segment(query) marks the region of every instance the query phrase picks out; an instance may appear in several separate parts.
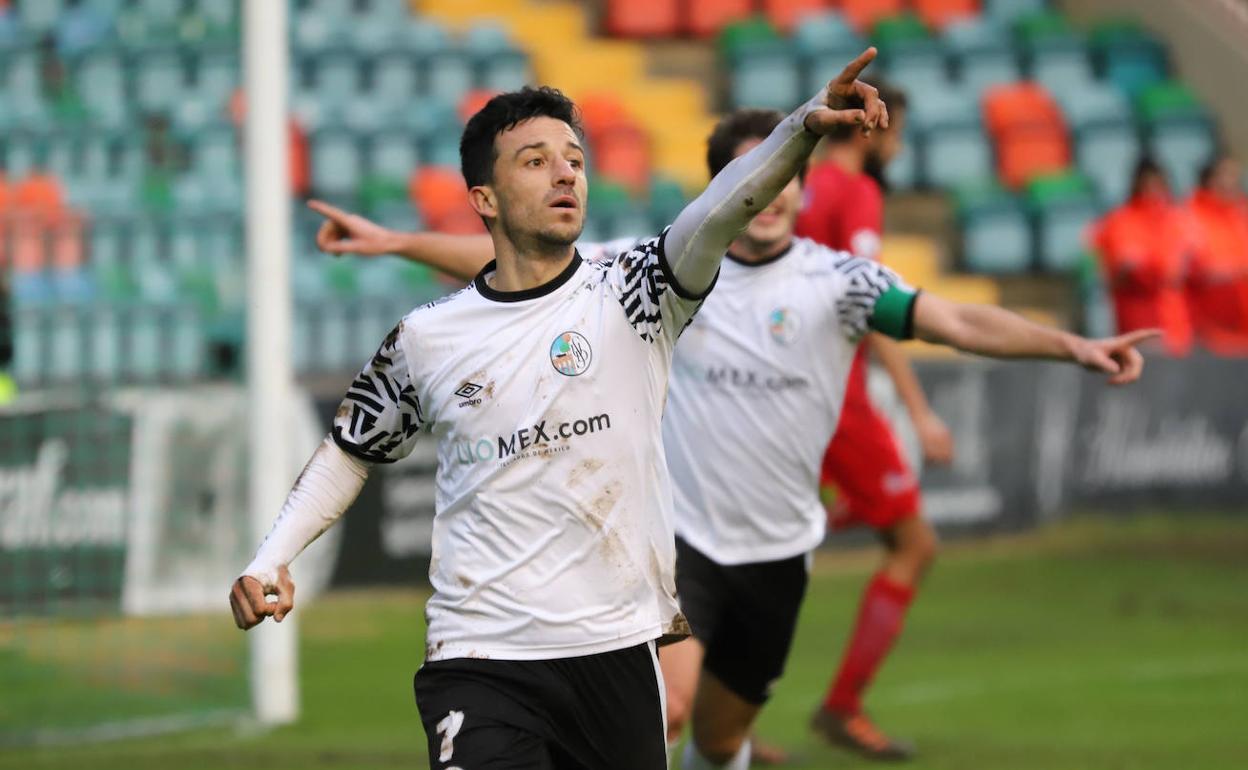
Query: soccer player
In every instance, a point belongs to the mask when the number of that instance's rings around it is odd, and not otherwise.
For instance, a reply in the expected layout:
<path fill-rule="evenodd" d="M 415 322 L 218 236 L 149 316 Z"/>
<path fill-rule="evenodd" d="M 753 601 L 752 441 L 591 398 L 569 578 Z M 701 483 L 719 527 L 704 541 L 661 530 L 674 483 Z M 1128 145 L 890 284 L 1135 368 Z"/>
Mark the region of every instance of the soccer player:
<path fill-rule="evenodd" d="M 875 529 L 886 548 L 883 565 L 867 585 L 838 670 L 821 706 L 815 712 L 811 725 L 821 736 L 834 743 L 875 759 L 906 759 L 914 753 L 910 743 L 888 737 L 874 725 L 862 709 L 863 693 L 900 634 L 906 614 L 921 581 L 936 556 L 937 538 L 934 528 L 920 516 L 922 506 L 917 478 L 908 465 L 888 420 L 874 408 L 867 389 L 867 352 L 874 352 L 892 380 L 917 432 L 925 460 L 941 463 L 951 460 L 952 444 L 948 430 L 930 408 L 901 346 L 882 334 L 868 334 L 856 352 L 847 383 L 843 415 L 824 456 L 820 485 L 835 492 L 830 521 L 835 531 L 863 525 Z M 796 225 L 797 233 L 832 248 L 873 260 L 880 259 L 883 225 L 882 171 L 901 149 L 906 106 L 903 94 L 881 83 L 880 90 L 889 107 L 894 129 L 865 137 L 861 132 L 834 131 L 826 140 L 822 158 L 808 172 L 804 206 Z"/>
<path fill-rule="evenodd" d="M 780 123 L 755 149 L 726 167 L 665 231 L 607 259 L 586 263 L 573 246 L 583 227 L 587 184 L 575 106 L 555 89 L 529 89 L 497 96 L 469 120 L 461 140 L 461 162 L 471 205 L 486 223 L 496 258 L 462 291 L 408 313 L 353 382 L 334 419 L 332 434 L 310 459 L 255 558 L 233 585 L 229 599 L 239 628 L 250 628 L 270 615 L 279 622 L 294 606 L 288 564 L 351 505 L 373 465 L 403 458 L 423 432 L 437 440 L 438 469 L 425 661 L 414 681 L 433 768 L 555 768 L 649 770 L 666 766 L 662 683 L 655 642 L 687 636 L 688 627 L 675 601 L 671 487 L 660 427 L 674 343 L 710 291 L 729 243 L 804 167 L 818 139 L 841 121 L 869 130 L 888 127 L 886 108 L 872 89 L 855 78 L 876 54 L 869 48 L 821 93 Z M 865 100 L 859 109 L 838 109 L 849 96 Z"/>
<path fill-rule="evenodd" d="M 1132 345 L 1149 333 L 1097 342 L 1039 326 L 999 308 L 956 304 L 913 289 L 879 263 L 832 250 L 792 234 L 803 191 L 796 179 L 730 244 L 716 289 L 676 347 L 663 437 L 675 491 L 678 594 L 694 638 L 664 648 L 660 656 L 667 689 L 669 740 L 678 738 L 687 720 L 692 722 L 693 741 L 686 748 L 684 768 L 749 767 L 751 726 L 785 665 L 806 583 L 809 555 L 824 538 L 827 517 L 818 495 L 819 463 L 839 418 L 858 339 L 870 329 L 903 339 L 914 335 L 976 353 L 1006 358 L 1026 356 L 1069 360 L 1112 375 L 1111 383 L 1131 382 L 1139 376 L 1143 361 Z M 469 278 L 491 258 L 488 238 L 394 232 L 317 202 L 312 207 L 327 217 L 317 241 L 329 253 L 397 254 Z M 709 141 L 708 162 L 713 176 L 768 137 L 784 116 L 770 111 L 741 110 L 719 122 Z M 584 245 L 584 253 L 615 251 Z"/>

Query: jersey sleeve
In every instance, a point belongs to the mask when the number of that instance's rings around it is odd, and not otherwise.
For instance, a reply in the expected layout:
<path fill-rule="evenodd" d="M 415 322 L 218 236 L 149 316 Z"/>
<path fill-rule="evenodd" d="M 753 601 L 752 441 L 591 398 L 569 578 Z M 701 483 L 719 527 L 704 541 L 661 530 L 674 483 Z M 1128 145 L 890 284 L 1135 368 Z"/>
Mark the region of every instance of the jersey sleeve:
<path fill-rule="evenodd" d="M 671 274 L 664 251 L 664 242 L 669 229 L 660 234 L 640 242 L 628 250 L 620 253 L 606 267 L 606 278 L 630 325 L 641 338 L 650 343 L 663 341 L 671 346 L 690 322 L 715 283 L 696 295 L 681 288 Z"/>
<path fill-rule="evenodd" d="M 836 268 L 843 278 L 843 289 L 836 302 L 836 312 L 842 331 L 848 339 L 857 341 L 870 330 L 877 331 L 895 339 L 903 340 L 912 338 L 914 303 L 918 292 L 907 284 L 895 273 L 877 262 L 867 259 L 847 256 Z"/>
<path fill-rule="evenodd" d="M 377 352 L 352 383 L 336 413 L 332 434 L 337 445 L 351 455 L 371 463 L 391 463 L 403 458 L 411 452 L 419 432 L 426 423 L 411 373 L 403 341 L 403 323 L 400 323 L 386 338 Z"/>

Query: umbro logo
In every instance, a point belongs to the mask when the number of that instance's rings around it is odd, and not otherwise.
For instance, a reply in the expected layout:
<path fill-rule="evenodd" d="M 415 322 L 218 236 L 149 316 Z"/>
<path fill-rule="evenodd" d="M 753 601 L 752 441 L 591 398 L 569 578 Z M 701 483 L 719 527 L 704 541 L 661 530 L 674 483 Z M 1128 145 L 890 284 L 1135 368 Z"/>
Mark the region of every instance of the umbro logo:
<path fill-rule="evenodd" d="M 470 381 L 465 381 L 453 394 L 465 400 L 458 402 L 458 407 L 461 408 L 472 406 L 477 406 L 482 403 L 482 399 L 476 396 L 484 390 L 483 386 Z"/>

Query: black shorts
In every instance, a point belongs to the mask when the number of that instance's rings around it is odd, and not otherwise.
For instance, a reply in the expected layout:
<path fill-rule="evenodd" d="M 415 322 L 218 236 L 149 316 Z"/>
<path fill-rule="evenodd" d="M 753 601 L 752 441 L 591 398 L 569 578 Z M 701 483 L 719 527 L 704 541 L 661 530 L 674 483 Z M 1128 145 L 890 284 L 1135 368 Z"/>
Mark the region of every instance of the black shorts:
<path fill-rule="evenodd" d="M 705 646 L 704 670 L 709 671 L 730 690 L 748 702 L 761 705 L 770 697 L 772 685 L 781 677 L 791 647 L 800 607 L 808 581 L 807 556 L 801 555 L 784 560 L 733 565 L 720 565 L 677 537 L 677 590 L 682 610 L 689 622 L 693 636 Z"/>
<path fill-rule="evenodd" d="M 657 660 L 651 643 L 621 650 L 582 657 L 529 661 L 454 659 L 425 663 L 414 677 L 416 700 L 429 742 L 430 768 L 438 770 L 666 770 L 665 718 Z"/>

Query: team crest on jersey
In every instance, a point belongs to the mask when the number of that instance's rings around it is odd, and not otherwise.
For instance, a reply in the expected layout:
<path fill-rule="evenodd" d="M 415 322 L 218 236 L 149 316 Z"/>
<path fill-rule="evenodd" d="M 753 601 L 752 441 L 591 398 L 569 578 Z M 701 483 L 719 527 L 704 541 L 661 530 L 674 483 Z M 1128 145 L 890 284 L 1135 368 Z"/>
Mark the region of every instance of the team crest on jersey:
<path fill-rule="evenodd" d="M 569 331 L 561 334 L 552 342 L 550 353 L 551 362 L 555 369 L 565 376 L 578 376 L 587 370 L 592 360 L 592 349 L 584 336 L 575 331 Z"/>
<path fill-rule="evenodd" d="M 798 317 L 791 309 L 782 307 L 772 311 L 768 320 L 770 334 L 777 343 L 783 345 L 789 345 L 795 340 L 800 330 L 800 325 Z"/>

